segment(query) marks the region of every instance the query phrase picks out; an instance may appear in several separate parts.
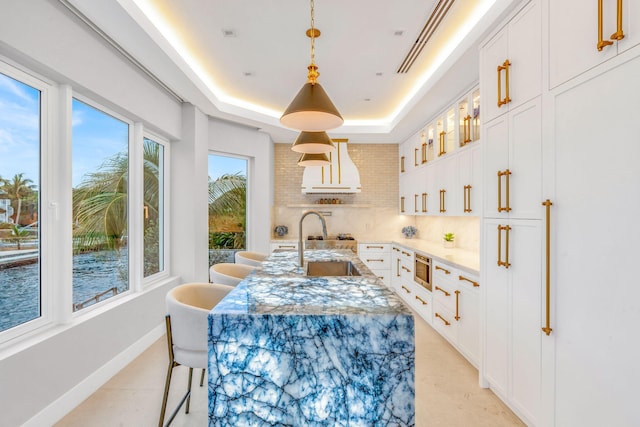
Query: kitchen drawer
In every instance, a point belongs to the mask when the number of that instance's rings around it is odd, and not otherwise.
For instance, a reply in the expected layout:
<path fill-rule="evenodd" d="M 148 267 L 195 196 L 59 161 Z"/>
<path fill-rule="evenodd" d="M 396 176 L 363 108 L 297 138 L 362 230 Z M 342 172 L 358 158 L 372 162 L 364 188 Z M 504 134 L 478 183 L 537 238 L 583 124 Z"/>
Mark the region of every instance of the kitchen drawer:
<path fill-rule="evenodd" d="M 412 288 L 411 301 L 412 306 L 414 309 L 427 323 L 432 324 L 432 308 L 433 306 L 431 293 L 425 290 L 414 284 L 414 287 Z"/>
<path fill-rule="evenodd" d="M 358 246 L 359 253 L 384 253 L 388 254 L 390 251 L 391 245 L 387 243 L 360 243 Z"/>
<path fill-rule="evenodd" d="M 379 252 L 375 253 L 369 252 L 359 253 L 359 257 L 367 267 L 371 270 L 380 270 L 387 269 L 387 270 L 391 268 L 391 260 L 390 262 L 391 255 L 388 253 L 381 253 Z"/>
<path fill-rule="evenodd" d="M 273 243 L 273 241 L 270 245 L 270 248 L 272 252 L 277 249 L 284 250 L 297 250 L 298 248 L 298 242 L 291 242 Z"/>
<path fill-rule="evenodd" d="M 433 305 L 433 326 L 438 332 L 455 345 L 457 342 L 457 331 L 458 325 L 455 319 L 454 312 L 450 311 L 446 307 L 436 300 Z"/>
<path fill-rule="evenodd" d="M 455 311 L 455 294 L 456 288 L 451 283 L 447 282 L 436 282 L 433 287 L 433 298 L 435 302 L 438 302 L 447 309 L 451 311 Z"/>
<path fill-rule="evenodd" d="M 433 271 L 432 271 L 435 284 L 444 283 L 444 282 L 453 283 L 454 277 L 457 279 L 455 275 L 457 271 L 449 265 L 435 261 L 433 263 Z"/>
<path fill-rule="evenodd" d="M 391 277 L 390 270 L 386 269 L 371 269 L 371 272 L 381 280 L 382 280 L 385 285 L 390 288 L 391 288 Z"/>

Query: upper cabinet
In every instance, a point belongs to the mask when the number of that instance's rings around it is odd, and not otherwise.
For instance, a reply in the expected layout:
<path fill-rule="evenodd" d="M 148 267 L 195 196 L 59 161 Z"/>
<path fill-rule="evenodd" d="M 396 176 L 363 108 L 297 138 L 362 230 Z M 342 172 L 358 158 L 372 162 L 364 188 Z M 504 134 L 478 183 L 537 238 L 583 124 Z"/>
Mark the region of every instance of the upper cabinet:
<path fill-rule="evenodd" d="M 542 68 L 540 39 L 541 33 L 541 18 L 539 2 L 535 1 L 528 5 L 490 40 L 482 49 L 480 76 L 484 100 L 483 105 L 485 123 L 523 104 L 541 93 Z"/>
<path fill-rule="evenodd" d="M 550 40 L 549 44 L 550 74 L 550 84 L 552 88 L 606 61 L 640 43 L 640 8 L 635 0 L 595 0 L 587 2 L 583 0 L 555 0 L 549 2 L 550 14 Z"/>

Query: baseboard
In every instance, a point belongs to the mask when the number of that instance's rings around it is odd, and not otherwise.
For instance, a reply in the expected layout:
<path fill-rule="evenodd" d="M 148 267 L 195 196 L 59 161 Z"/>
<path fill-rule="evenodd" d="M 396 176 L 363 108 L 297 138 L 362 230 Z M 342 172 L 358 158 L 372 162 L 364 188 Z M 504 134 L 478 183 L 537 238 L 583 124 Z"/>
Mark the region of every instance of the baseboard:
<path fill-rule="evenodd" d="M 164 321 L 148 333 L 97 370 L 33 417 L 23 424 L 23 427 L 35 427 L 50 426 L 57 422 L 101 387 L 122 369 L 130 363 L 156 341 L 165 333 Z"/>

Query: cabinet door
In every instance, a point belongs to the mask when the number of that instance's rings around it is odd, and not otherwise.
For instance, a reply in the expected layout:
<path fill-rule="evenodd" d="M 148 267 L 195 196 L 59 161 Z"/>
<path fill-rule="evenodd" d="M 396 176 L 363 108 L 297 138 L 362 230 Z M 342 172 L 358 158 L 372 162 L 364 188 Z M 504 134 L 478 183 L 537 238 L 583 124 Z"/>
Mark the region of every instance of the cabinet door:
<path fill-rule="evenodd" d="M 467 215 L 480 216 L 480 209 L 482 172 L 481 165 L 481 151 L 479 146 L 464 150 L 457 158 L 458 181 L 456 186 L 458 203 L 456 215 Z"/>
<path fill-rule="evenodd" d="M 509 70 L 509 95 L 511 102 L 507 104 L 510 110 L 514 109 L 537 96 L 541 93 L 542 81 L 541 22 L 540 1 L 533 0 L 511 20 L 508 26 L 508 58 L 510 63 Z"/>
<path fill-rule="evenodd" d="M 553 202 L 551 227 L 555 235 L 556 246 L 552 248 L 552 271 L 556 272 L 551 281 L 553 312 L 550 339 L 555 339 L 555 355 L 550 355 L 546 364 L 552 368 L 555 360 L 555 390 L 545 391 L 555 396 L 555 426 L 575 425 L 588 426 L 640 426 L 640 413 L 637 400 L 637 385 L 640 381 L 638 331 L 640 323 L 640 288 L 637 277 L 638 250 L 637 243 L 640 239 L 640 228 L 638 224 L 640 168 L 640 146 L 635 125 L 640 114 L 637 96 L 630 96 L 630 87 L 640 74 L 640 56 L 632 60 L 556 96 L 554 133 L 556 163 L 555 198 Z M 597 103 L 592 102 L 594 94 L 600 94 Z"/>
<path fill-rule="evenodd" d="M 431 204 L 439 215 L 461 215 L 462 209 L 457 196 L 457 177 L 456 158 L 450 158 L 442 160 L 433 165 L 435 180 L 435 189 L 432 187 L 432 199 Z"/>
<path fill-rule="evenodd" d="M 507 217 L 507 212 L 498 212 L 498 185 L 500 179 L 503 183 L 506 178 L 498 176 L 498 172 L 503 172 L 509 169 L 509 125 L 507 116 L 502 116 L 497 119 L 485 125 L 483 131 L 483 155 L 482 159 L 484 176 L 483 185 L 483 191 L 484 215 L 487 217 Z M 504 207 L 505 202 L 503 194 L 506 189 L 501 185 L 501 203 Z"/>
<path fill-rule="evenodd" d="M 484 260 L 481 270 L 483 277 L 485 306 L 484 313 L 484 362 L 482 368 L 484 379 L 489 382 L 492 389 L 505 400 L 507 396 L 508 350 L 508 315 L 509 311 L 508 288 L 509 270 L 497 265 L 498 231 L 498 226 L 508 224 L 498 219 L 485 219 L 484 223 L 482 251 Z"/>
<path fill-rule="evenodd" d="M 483 92 L 483 100 L 482 109 L 485 123 L 508 111 L 507 105 L 498 106 L 498 102 L 505 97 L 503 89 L 504 85 L 504 78 L 502 77 L 500 93 L 498 91 L 498 66 L 502 66 L 508 55 L 508 33 L 506 27 L 493 37 L 481 50 L 481 67 L 480 72 L 481 84 L 481 88 Z M 504 72 L 500 75 L 504 77 Z"/>
<path fill-rule="evenodd" d="M 461 350 L 472 363 L 477 366 L 479 356 L 480 340 L 480 331 L 479 327 L 480 319 L 480 315 L 479 292 L 471 288 L 469 283 L 469 286 L 458 286 L 457 294 L 458 302 L 458 311 L 456 320 L 459 324 L 458 331 L 458 345 Z M 479 279 L 471 279 L 477 281 Z"/>
<path fill-rule="evenodd" d="M 540 96 L 534 100 L 509 113 L 509 165 L 510 175 L 503 177 L 503 198 L 509 197 L 509 203 L 511 210 L 508 215 L 512 218 L 521 218 L 525 219 L 540 218 L 541 206 L 542 170 L 541 163 L 542 153 Z M 509 179 L 509 189 L 506 188 L 505 179 Z"/>

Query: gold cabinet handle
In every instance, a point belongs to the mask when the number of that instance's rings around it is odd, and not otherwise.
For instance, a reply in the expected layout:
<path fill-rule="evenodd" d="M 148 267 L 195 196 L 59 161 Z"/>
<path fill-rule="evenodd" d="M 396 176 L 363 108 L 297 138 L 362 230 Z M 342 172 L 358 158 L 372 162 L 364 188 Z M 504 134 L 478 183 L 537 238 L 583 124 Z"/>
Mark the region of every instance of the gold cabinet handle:
<path fill-rule="evenodd" d="M 553 330 L 550 326 L 550 207 L 552 206 L 552 202 L 548 199 L 541 204 L 546 207 L 546 319 L 546 326 L 541 328 L 542 330 L 548 337 Z"/>
<path fill-rule="evenodd" d="M 366 259 L 366 262 L 384 262 L 384 259 Z"/>
<path fill-rule="evenodd" d="M 414 166 L 418 167 L 418 153 L 419 149 L 418 148 L 414 148 Z"/>
<path fill-rule="evenodd" d="M 440 208 L 439 212 L 441 213 L 445 213 L 446 212 L 445 201 L 446 189 L 440 189 Z"/>
<path fill-rule="evenodd" d="M 470 282 L 473 286 L 474 287 L 478 287 L 480 286 L 479 283 L 476 282 L 461 275 L 460 274 L 458 279 L 461 281 L 465 281 Z"/>
<path fill-rule="evenodd" d="M 422 305 L 427 305 L 427 302 L 425 301 L 420 297 L 416 295 L 415 298 L 416 300 L 420 301 Z"/>
<path fill-rule="evenodd" d="M 503 64 L 497 67 L 498 79 L 498 85 L 497 89 L 498 95 L 498 100 L 497 105 L 499 108 L 503 105 L 505 105 L 511 101 L 509 94 L 509 70 L 511 63 L 507 58 Z M 501 80 L 501 76 L 503 69 L 505 72 L 505 96 L 503 100 L 501 93 L 501 87 L 502 85 Z"/>
<path fill-rule="evenodd" d="M 403 251 L 402 250 L 402 254 L 406 256 L 411 256 L 411 254 L 407 252 Z"/>
<path fill-rule="evenodd" d="M 402 266 L 402 269 L 405 270 L 405 271 L 410 273 L 412 271 L 404 266 Z"/>
<path fill-rule="evenodd" d="M 418 207 L 418 200 L 419 194 L 414 194 L 414 211 L 415 213 L 419 212 Z"/>
<path fill-rule="evenodd" d="M 405 172 L 405 156 L 401 156 L 400 162 L 400 166 L 401 172 Z"/>
<path fill-rule="evenodd" d="M 384 247 L 383 246 L 375 245 L 371 246 L 373 245 L 366 245 L 366 248 L 369 249 L 384 249 Z"/>
<path fill-rule="evenodd" d="M 427 213 L 427 198 L 428 194 L 426 193 L 422 193 L 422 211 L 423 213 Z"/>
<path fill-rule="evenodd" d="M 405 197 L 403 196 L 401 196 L 400 200 L 401 204 L 401 208 L 400 209 L 401 213 L 404 213 L 405 211 Z"/>
<path fill-rule="evenodd" d="M 401 288 L 407 293 L 411 293 L 411 291 L 403 285 L 401 285 Z"/>
<path fill-rule="evenodd" d="M 278 249 L 295 249 L 296 247 L 297 246 L 291 245 L 278 245 Z"/>
<path fill-rule="evenodd" d="M 438 155 L 439 157 L 445 154 L 446 154 L 445 145 L 445 140 L 446 132 L 442 131 L 441 131 L 439 135 L 439 151 Z"/>
<path fill-rule="evenodd" d="M 463 211 L 466 213 L 470 213 L 472 212 L 471 205 L 471 198 L 470 200 L 472 186 L 470 185 L 465 185 L 463 188 L 463 199 L 464 207 Z"/>
<path fill-rule="evenodd" d="M 449 275 L 450 273 L 450 271 L 446 269 L 439 266 L 435 266 L 436 271 L 437 270 L 440 270 L 444 272 L 445 274 Z"/>
<path fill-rule="evenodd" d="M 468 114 L 467 116 L 463 118 L 463 141 L 461 145 L 462 146 L 463 146 L 472 141 L 471 138 L 471 115 Z"/>
<path fill-rule="evenodd" d="M 384 281 L 385 277 L 383 276 L 377 276 L 378 278 Z"/>
<path fill-rule="evenodd" d="M 438 313 L 436 311 L 435 316 L 436 317 L 440 319 L 444 322 L 445 326 L 449 326 L 450 324 L 450 322 L 449 322 L 443 317 Z"/>
<path fill-rule="evenodd" d="M 455 305 L 456 309 L 456 312 L 454 318 L 457 322 L 458 321 L 460 320 L 459 311 L 459 297 L 460 291 L 458 290 L 455 291 L 456 299 Z"/>
<path fill-rule="evenodd" d="M 421 147 L 421 162 L 422 164 L 427 163 L 427 144 L 425 143 L 423 143 Z"/>
<path fill-rule="evenodd" d="M 624 38 L 624 34 L 622 26 L 622 12 L 623 14 L 622 5 L 622 0 L 618 0 L 617 3 L 617 28 L 616 32 L 611 35 L 611 40 L 620 40 Z"/>
<path fill-rule="evenodd" d="M 498 242 L 497 246 L 498 250 L 498 255 L 497 266 L 503 266 L 508 269 L 511 265 L 509 262 L 509 232 L 511 229 L 510 225 L 504 226 L 498 225 Z M 502 261 L 502 232 L 504 229 L 506 236 L 506 244 L 505 259 L 506 260 Z"/>
<path fill-rule="evenodd" d="M 397 277 L 401 277 L 400 266 L 401 261 L 398 257 L 397 262 L 397 271 L 396 275 Z"/>
<path fill-rule="evenodd" d="M 391 248 L 395 251 L 400 252 L 400 251 L 401 250 L 396 247 Z"/>
<path fill-rule="evenodd" d="M 450 293 L 441 288 L 437 286 L 435 286 L 435 290 L 440 291 L 446 296 L 450 296 Z"/>
<path fill-rule="evenodd" d="M 497 171 L 498 183 L 498 195 L 497 193 L 498 201 L 498 212 L 509 212 L 513 209 L 510 208 L 510 178 L 509 178 L 512 173 L 508 168 L 504 171 Z M 502 184 L 501 184 L 503 175 L 505 178 L 506 187 L 505 194 L 505 198 L 506 204 L 503 208 L 502 203 Z"/>
<path fill-rule="evenodd" d="M 613 44 L 613 42 L 607 40 L 603 40 L 603 0 L 598 0 L 598 37 L 597 50 L 602 51 L 604 47 L 608 46 Z M 620 7 L 618 10 L 620 14 Z M 619 18 L 621 22 L 621 15 Z M 613 34 L 612 37 L 613 39 Z"/>

